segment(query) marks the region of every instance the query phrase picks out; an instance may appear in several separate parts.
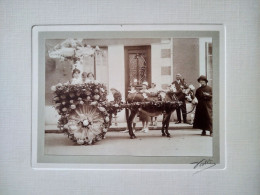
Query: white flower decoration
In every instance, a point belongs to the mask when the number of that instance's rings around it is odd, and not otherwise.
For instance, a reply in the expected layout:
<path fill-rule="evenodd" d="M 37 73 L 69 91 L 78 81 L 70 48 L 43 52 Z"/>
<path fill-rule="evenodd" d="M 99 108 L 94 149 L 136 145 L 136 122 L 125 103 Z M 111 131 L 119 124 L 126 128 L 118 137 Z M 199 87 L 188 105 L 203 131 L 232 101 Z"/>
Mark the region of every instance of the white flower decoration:
<path fill-rule="evenodd" d="M 102 112 L 106 111 L 107 110 L 103 107 L 98 107 L 98 109 Z"/>
<path fill-rule="evenodd" d="M 109 122 L 109 117 L 106 117 L 105 120 L 107 122 Z"/>
<path fill-rule="evenodd" d="M 189 84 L 189 88 L 192 90 L 195 90 L 195 88 L 192 84 L 190 86 Z"/>
<path fill-rule="evenodd" d="M 99 81 L 95 80 L 94 83 L 96 85 L 100 84 L 99 83 Z"/>
<path fill-rule="evenodd" d="M 70 125 L 69 128 L 70 126 L 70 130 L 75 131 L 78 129 L 76 125 Z"/>
<path fill-rule="evenodd" d="M 77 142 L 77 144 L 83 145 L 84 144 L 84 140 L 80 139 L 78 139 Z"/>
<path fill-rule="evenodd" d="M 61 105 L 61 103 L 56 103 L 56 105 L 57 107 Z"/>
<path fill-rule="evenodd" d="M 51 89 L 52 91 L 56 91 L 56 86 L 52 86 Z"/>
<path fill-rule="evenodd" d="M 97 105 L 97 102 L 95 100 L 93 103 L 92 101 L 90 105 Z"/>
<path fill-rule="evenodd" d="M 54 99 L 55 101 L 59 100 L 59 97 L 55 97 Z"/>
<path fill-rule="evenodd" d="M 89 122 L 88 120 L 84 120 L 83 123 L 84 126 L 86 126 L 90 123 Z"/>

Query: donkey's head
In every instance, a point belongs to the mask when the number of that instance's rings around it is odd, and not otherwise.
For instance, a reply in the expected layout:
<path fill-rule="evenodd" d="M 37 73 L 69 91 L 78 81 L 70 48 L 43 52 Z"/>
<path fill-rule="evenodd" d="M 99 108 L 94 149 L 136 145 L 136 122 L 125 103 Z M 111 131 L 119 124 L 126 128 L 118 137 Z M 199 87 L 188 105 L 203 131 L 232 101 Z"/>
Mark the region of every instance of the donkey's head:
<path fill-rule="evenodd" d="M 178 101 L 178 99 L 174 92 L 172 91 L 168 91 L 166 94 L 165 101 Z"/>
<path fill-rule="evenodd" d="M 174 93 L 172 92 L 174 91 L 160 91 L 157 93 L 159 93 L 158 97 L 163 101 L 178 101 L 178 99 Z"/>

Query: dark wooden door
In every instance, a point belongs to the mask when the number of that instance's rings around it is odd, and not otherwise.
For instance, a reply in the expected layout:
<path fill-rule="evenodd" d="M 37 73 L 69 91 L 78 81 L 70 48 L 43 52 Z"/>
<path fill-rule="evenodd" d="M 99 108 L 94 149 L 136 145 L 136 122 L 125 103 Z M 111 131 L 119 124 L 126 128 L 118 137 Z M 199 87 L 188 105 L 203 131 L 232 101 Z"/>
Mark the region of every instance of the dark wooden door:
<path fill-rule="evenodd" d="M 149 87 L 150 87 L 151 81 L 151 47 L 149 46 L 134 46 L 130 47 L 125 47 L 125 87 L 126 91 L 125 92 L 126 98 L 131 85 L 133 85 L 134 79 L 137 79 L 138 85 L 140 87 L 141 87 L 143 82 L 146 81 L 149 83 Z"/>

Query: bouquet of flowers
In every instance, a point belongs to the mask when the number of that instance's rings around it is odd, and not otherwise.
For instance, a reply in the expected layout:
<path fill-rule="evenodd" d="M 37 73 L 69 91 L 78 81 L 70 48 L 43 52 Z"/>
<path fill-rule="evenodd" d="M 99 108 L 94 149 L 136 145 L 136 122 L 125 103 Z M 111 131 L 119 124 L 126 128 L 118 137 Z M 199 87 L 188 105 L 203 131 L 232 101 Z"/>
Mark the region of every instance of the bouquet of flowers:
<path fill-rule="evenodd" d="M 96 52 L 97 54 L 101 53 L 102 55 L 102 50 L 98 47 L 100 46 L 92 47 L 84 43 L 83 39 L 75 39 L 69 38 L 58 44 L 52 49 L 48 51 L 50 58 L 57 58 L 61 60 L 62 61 L 66 61 L 70 60 L 74 62 L 74 63 L 78 62 L 82 62 L 84 56 L 93 56 Z"/>

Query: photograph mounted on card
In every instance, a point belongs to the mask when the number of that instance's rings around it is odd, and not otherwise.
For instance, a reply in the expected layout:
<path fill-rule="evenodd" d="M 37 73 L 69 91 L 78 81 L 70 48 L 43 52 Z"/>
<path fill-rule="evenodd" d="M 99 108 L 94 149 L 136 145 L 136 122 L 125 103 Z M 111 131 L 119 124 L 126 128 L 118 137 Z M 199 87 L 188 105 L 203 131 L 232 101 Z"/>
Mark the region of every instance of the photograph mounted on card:
<path fill-rule="evenodd" d="M 32 167 L 37 168 L 90 169 L 184 169 L 194 170 L 194 173 L 211 169 L 223 169 L 225 165 L 225 43 L 224 25 L 59 25 L 57 26 L 33 26 L 32 31 L 32 66 L 33 70 L 32 91 Z"/>

